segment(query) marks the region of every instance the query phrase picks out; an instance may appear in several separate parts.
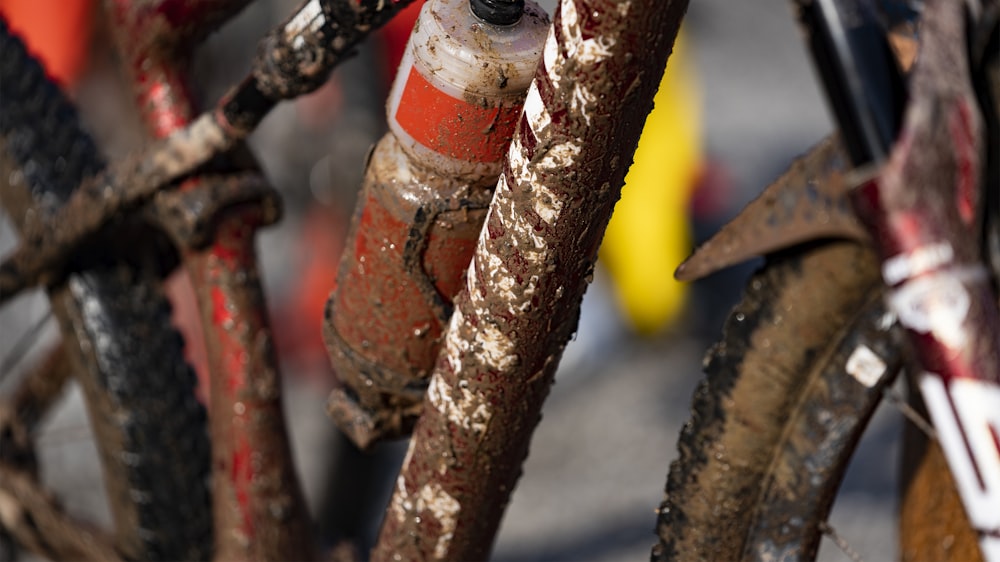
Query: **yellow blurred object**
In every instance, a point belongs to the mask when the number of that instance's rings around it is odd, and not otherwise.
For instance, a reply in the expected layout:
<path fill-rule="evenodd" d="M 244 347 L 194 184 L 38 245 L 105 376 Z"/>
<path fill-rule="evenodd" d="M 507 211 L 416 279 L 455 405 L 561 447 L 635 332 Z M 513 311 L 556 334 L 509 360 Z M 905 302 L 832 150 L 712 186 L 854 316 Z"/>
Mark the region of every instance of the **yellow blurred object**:
<path fill-rule="evenodd" d="M 648 117 L 631 167 L 626 177 L 621 199 L 617 204 L 600 250 L 600 259 L 611 275 L 618 304 L 634 329 L 641 334 L 651 334 L 663 328 L 676 317 L 684 302 L 687 287 L 673 278 L 673 270 L 689 253 L 691 242 L 687 215 L 691 196 L 702 164 L 701 109 L 695 76 L 689 65 L 683 37 L 679 35 L 654 101 L 654 108 Z"/>

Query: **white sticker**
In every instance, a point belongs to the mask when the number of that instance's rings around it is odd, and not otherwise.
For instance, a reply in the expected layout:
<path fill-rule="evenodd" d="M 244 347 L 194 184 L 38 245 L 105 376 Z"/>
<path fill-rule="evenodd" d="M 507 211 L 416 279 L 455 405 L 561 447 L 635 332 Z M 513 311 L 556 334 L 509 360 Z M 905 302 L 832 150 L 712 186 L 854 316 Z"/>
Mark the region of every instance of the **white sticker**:
<path fill-rule="evenodd" d="M 548 76 L 554 87 L 558 88 L 561 77 L 561 74 L 565 61 L 559 50 L 559 46 L 555 34 L 555 27 L 550 27 L 549 33 L 543 47 L 543 59 L 545 68 Z"/>
<path fill-rule="evenodd" d="M 1000 562 L 1000 537 L 995 537 L 988 535 L 982 535 L 980 538 L 980 546 L 984 559 L 988 562 Z"/>
<path fill-rule="evenodd" d="M 869 388 L 875 385 L 886 371 L 887 368 L 885 362 L 874 352 L 869 348 L 862 344 L 855 349 L 850 356 L 846 364 L 846 371 L 863 385 Z"/>
<path fill-rule="evenodd" d="M 287 40 L 291 40 L 307 29 L 315 33 L 325 24 L 325 18 L 318 0 L 311 0 L 284 26 L 284 32 Z"/>
<path fill-rule="evenodd" d="M 888 303 L 904 326 L 920 333 L 931 333 L 939 342 L 952 349 L 958 349 L 964 345 L 967 334 L 963 329 L 963 325 L 970 309 L 971 299 L 959 276 L 945 272 L 910 280 L 889 294 Z"/>
<path fill-rule="evenodd" d="M 994 436 L 1000 434 L 1000 386 L 986 381 L 964 378 L 954 379 L 946 386 L 941 377 L 930 373 L 924 373 L 919 380 L 919 386 L 946 457 L 970 521 L 976 529 L 982 532 L 994 534 L 1000 531 L 1000 450 Z M 987 555 L 987 560 L 998 560 Z"/>
<path fill-rule="evenodd" d="M 900 282 L 933 270 L 951 262 L 954 257 L 954 250 L 947 241 L 920 247 L 910 252 L 894 256 L 886 260 L 882 269 L 883 277 L 889 286 L 893 286 Z"/>
<path fill-rule="evenodd" d="M 524 114 L 532 131 L 536 136 L 545 130 L 551 122 L 551 118 L 541 98 L 536 84 L 532 82 L 526 95 L 524 106 Z"/>

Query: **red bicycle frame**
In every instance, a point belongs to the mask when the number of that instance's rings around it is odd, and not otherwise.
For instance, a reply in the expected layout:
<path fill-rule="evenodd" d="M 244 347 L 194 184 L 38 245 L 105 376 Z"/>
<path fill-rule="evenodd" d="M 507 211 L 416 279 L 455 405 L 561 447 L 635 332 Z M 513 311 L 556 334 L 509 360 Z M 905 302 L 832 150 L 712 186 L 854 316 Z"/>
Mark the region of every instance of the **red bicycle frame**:
<path fill-rule="evenodd" d="M 209 363 L 215 553 L 219 559 L 310 559 L 316 556 L 307 511 L 293 464 L 281 404 L 281 377 L 267 318 L 254 244 L 256 228 L 277 220 L 276 206 L 266 198 L 251 194 L 218 204 L 214 216 L 206 217 L 215 229 L 207 246 L 194 245 L 170 229 L 182 250 L 182 260 L 194 286 L 201 317 Z M 249 0 L 202 1 L 194 0 L 160 0 L 156 2 L 129 0 L 107 0 L 105 4 L 136 95 L 136 101 L 151 135 L 161 139 L 189 124 L 197 112 L 185 76 L 193 43 L 248 4 Z M 246 174 L 233 173 L 222 177 L 186 179 L 179 191 L 166 196 L 219 200 L 219 193 L 211 184 L 228 183 L 228 193 L 254 192 Z"/>

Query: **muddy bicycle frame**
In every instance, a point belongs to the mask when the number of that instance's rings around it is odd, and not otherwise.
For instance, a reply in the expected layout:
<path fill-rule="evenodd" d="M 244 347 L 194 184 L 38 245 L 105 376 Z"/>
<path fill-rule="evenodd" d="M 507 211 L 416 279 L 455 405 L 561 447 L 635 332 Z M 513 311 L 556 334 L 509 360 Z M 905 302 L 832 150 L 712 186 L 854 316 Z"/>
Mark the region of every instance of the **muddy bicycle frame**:
<path fill-rule="evenodd" d="M 564 0 L 560 5 L 462 291 L 455 297 L 455 311 L 373 556 L 374 560 L 485 558 L 516 480 L 563 347 L 575 329 L 579 307 L 600 243 L 687 2 Z M 183 67 L 192 44 L 248 4 L 250 0 L 106 0 L 150 134 L 162 139 L 88 182 L 53 221 L 26 231 L 20 249 L 0 266 L 0 303 L 24 288 L 56 279 L 71 249 L 121 212 L 151 207 L 177 243 L 197 289 L 210 357 L 217 557 L 255 559 L 314 556 L 315 552 L 288 452 L 281 412 L 277 365 L 271 345 L 253 248 L 254 230 L 278 218 L 278 202 L 241 144 L 276 103 L 312 91 L 367 33 L 383 24 L 409 2 L 309 0 L 262 41 L 252 72 L 211 110 L 198 115 L 185 85 Z M 983 406 L 996 402 L 996 301 L 976 267 L 982 267 L 967 209 L 974 209 L 982 142 L 974 98 L 966 87 L 943 99 L 943 121 L 916 122 L 924 113 L 912 110 L 882 172 L 858 190 L 857 204 L 885 257 L 884 273 L 899 318 L 915 339 L 918 360 L 932 376 L 921 379 L 928 402 L 987 552 L 996 547 L 995 511 L 976 507 L 998 505 L 997 410 Z M 949 34 L 962 19 L 951 4 L 931 3 L 942 12 L 926 33 L 925 49 L 944 59 L 916 70 L 910 90 L 915 104 L 938 96 L 934 75 L 947 63 L 968 74 Z M 914 177 L 938 178 L 916 154 L 948 154 L 950 175 L 940 181 L 912 182 Z M 909 209 L 890 205 L 904 185 L 920 204 Z M 920 290 L 927 282 L 944 293 Z M 225 153 L 227 162 L 205 165 Z"/>
<path fill-rule="evenodd" d="M 576 329 L 579 307 L 599 246 L 688 2 L 568 0 L 561 3 L 484 228 L 439 361 L 373 559 L 483 558 L 488 554 L 503 510 L 512 491 L 563 347 Z M 289 456 L 281 412 L 278 375 L 253 253 L 253 231 L 277 218 L 279 204 L 240 144 L 276 103 L 314 90 L 367 33 L 385 23 L 410 1 L 356 0 L 309 0 L 261 42 L 252 72 L 210 111 L 197 116 L 182 72 L 192 44 L 248 4 L 249 0 L 107 0 L 106 5 L 148 129 L 159 140 L 86 183 L 51 222 L 25 230 L 20 248 L 0 266 L 0 303 L 31 285 L 55 281 L 71 249 L 122 212 L 148 209 L 174 238 L 198 294 L 211 367 L 214 510 L 217 557 L 233 559 L 309 558 L 316 555 Z"/>
<path fill-rule="evenodd" d="M 930 414 L 970 521 L 979 535 L 982 552 L 988 561 L 1000 561 L 1000 318 L 994 284 L 985 265 L 982 241 L 985 190 L 1000 188 L 986 184 L 987 159 L 997 157 L 995 145 L 989 153 L 987 132 L 973 77 L 979 29 L 974 26 L 985 8 L 978 2 L 928 2 L 922 16 L 920 50 L 907 88 L 873 13 L 857 0 L 815 0 L 795 3 L 845 147 L 855 168 L 846 183 L 856 186 L 849 197 L 881 260 L 888 307 L 909 335 L 917 383 Z M 879 358 L 859 347 L 856 356 L 876 368 Z M 996 33 L 994 20 L 985 33 Z"/>
<path fill-rule="evenodd" d="M 874 15 L 871 4 L 854 0 L 797 0 L 792 3 L 840 131 L 819 144 L 676 270 L 679 279 L 694 280 L 746 259 L 822 239 L 848 239 L 874 247 L 880 257 L 890 316 L 882 320 L 886 328 L 898 321 L 910 338 L 911 369 L 930 414 L 967 512 L 988 560 L 1000 560 L 1000 335 L 995 284 L 984 263 L 997 255 L 996 247 L 984 248 L 982 242 L 996 225 L 985 224 L 987 208 L 996 221 L 997 162 L 996 77 L 991 93 L 987 65 L 996 65 L 998 4 L 994 2 L 927 2 L 920 24 L 918 61 L 907 80 L 896 65 L 911 65 L 915 40 L 905 23 L 899 52 L 891 46 L 885 14 Z M 869 341 L 856 346 L 844 369 L 866 388 L 872 388 L 893 362 L 873 351 L 886 343 Z"/>

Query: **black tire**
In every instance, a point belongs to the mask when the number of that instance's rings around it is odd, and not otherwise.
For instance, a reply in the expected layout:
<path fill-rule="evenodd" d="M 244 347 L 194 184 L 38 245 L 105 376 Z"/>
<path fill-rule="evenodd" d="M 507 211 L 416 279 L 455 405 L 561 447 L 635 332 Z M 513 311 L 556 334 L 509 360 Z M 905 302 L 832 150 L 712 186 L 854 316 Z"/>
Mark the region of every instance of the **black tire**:
<path fill-rule="evenodd" d="M 692 417 L 683 430 L 678 445 L 680 457 L 672 464 L 657 523 L 658 544 L 653 548 L 652 560 L 814 560 L 825 520 L 854 447 L 881 396 L 881 391 L 900 368 L 900 335 L 884 312 L 874 253 L 857 243 L 830 241 L 797 248 L 769 258 L 765 266 L 750 279 L 744 298 L 728 318 L 722 339 L 709 351 L 705 363 L 706 378 L 695 392 Z M 885 364 L 884 374 L 867 386 L 847 373 L 846 363 L 862 344 Z"/>
<path fill-rule="evenodd" d="M 148 248 L 138 248 L 139 259 L 106 255 L 109 245 L 97 242 L 74 265 L 88 264 L 48 290 L 54 313 L 58 317 L 65 346 L 75 360 L 76 376 L 83 388 L 103 469 L 115 526 L 116 546 L 124 557 L 139 560 L 189 560 L 210 558 L 212 543 L 209 483 L 210 453 L 205 411 L 193 394 L 196 378 L 183 358 L 183 340 L 170 324 L 170 307 L 160 287 L 159 265 Z M 84 179 L 97 173 L 104 166 L 91 139 L 80 127 L 75 110 L 56 87 L 47 80 L 41 67 L 29 56 L 20 40 L 9 33 L 5 22 L 0 19 L 0 153 L 13 168 L 3 207 L 20 228 L 29 210 L 37 217 L 48 217 Z M 153 239 L 146 230 L 142 241 Z"/>

